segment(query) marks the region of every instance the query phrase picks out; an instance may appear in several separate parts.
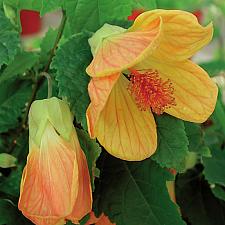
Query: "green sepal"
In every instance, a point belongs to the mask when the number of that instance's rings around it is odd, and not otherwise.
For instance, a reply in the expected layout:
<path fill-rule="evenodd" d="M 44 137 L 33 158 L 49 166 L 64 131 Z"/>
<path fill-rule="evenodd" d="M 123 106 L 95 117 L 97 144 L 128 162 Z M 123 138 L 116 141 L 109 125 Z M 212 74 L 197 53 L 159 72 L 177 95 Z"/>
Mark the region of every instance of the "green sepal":
<path fill-rule="evenodd" d="M 42 100 L 37 100 L 32 103 L 29 114 L 29 130 L 30 140 L 34 142 L 37 146 L 40 146 L 41 142 L 42 136 L 45 130 L 47 124 L 50 123 L 55 129 L 59 134 L 61 136 L 68 141 L 70 140 L 71 130 L 72 132 L 73 126 L 73 117 L 70 111 L 69 107 L 67 103 L 55 97 L 50 98 Z"/>

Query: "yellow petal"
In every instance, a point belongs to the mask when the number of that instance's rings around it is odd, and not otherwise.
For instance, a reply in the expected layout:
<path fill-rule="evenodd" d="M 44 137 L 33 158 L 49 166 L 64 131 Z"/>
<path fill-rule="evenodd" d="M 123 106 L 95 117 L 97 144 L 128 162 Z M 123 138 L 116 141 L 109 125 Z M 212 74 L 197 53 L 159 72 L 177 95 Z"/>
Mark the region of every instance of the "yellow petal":
<path fill-rule="evenodd" d="M 212 24 L 207 25 L 209 26 L 204 27 L 199 24 L 197 18 L 193 14 L 184 11 L 176 10 L 165 10 L 157 9 L 159 10 L 154 10 L 143 13 L 139 16 L 138 16 L 133 25 L 129 30 L 133 32 L 145 29 L 153 22 L 156 18 L 161 17 L 162 21 L 162 33 L 163 33 L 160 45 L 155 52 L 154 55 L 163 59 L 174 61 L 188 59 L 200 49 L 211 41 L 213 33 L 213 28 Z"/>
<path fill-rule="evenodd" d="M 95 126 L 100 114 L 106 103 L 109 96 L 114 85 L 118 79 L 120 75 L 120 72 L 116 74 L 111 76 L 96 78 L 92 78 L 88 86 L 88 90 L 91 101 L 86 113 L 88 128 L 89 133 L 91 137 L 91 138 L 95 138 L 95 136 L 94 132 Z"/>
<path fill-rule="evenodd" d="M 78 170 L 76 154 L 72 146 L 59 137 L 52 126 L 48 124 L 44 133 L 40 148 L 37 148 L 35 144 L 31 144 L 32 148 L 28 156 L 27 164 L 24 170 L 21 185 L 21 192 L 18 206 L 25 216 L 37 225 L 48 225 L 63 224 L 65 216 L 69 215 L 72 210 L 75 199 L 77 195 L 78 187 Z"/>
<path fill-rule="evenodd" d="M 73 135 L 72 140 L 74 147 L 75 150 L 76 148 L 76 154 L 78 167 L 79 175 L 78 173 L 79 181 L 78 179 L 79 185 L 79 187 L 76 200 L 75 201 L 72 212 L 67 218 L 68 219 L 74 221 L 72 222 L 76 224 L 80 223 L 78 221 L 80 220 L 87 214 L 91 211 L 92 207 L 92 193 L 90 179 L 88 167 L 85 155 L 80 147 L 76 133 L 74 131 L 74 137 Z"/>
<path fill-rule="evenodd" d="M 164 81 L 168 79 L 171 81 L 174 88 L 174 94 L 176 106 L 171 106 L 171 108 L 165 110 L 165 112 L 171 115 L 184 120 L 194 122 L 201 123 L 205 121 L 211 115 L 214 110 L 216 102 L 218 89 L 216 85 L 210 78 L 206 72 L 200 67 L 192 62 L 188 60 L 181 62 L 168 63 L 164 63 L 152 58 L 149 62 L 145 61 L 139 65 L 139 69 L 150 69 L 157 70 Z"/>
<path fill-rule="evenodd" d="M 98 77 L 111 75 L 122 71 L 130 67 L 139 62 L 149 54 L 151 54 L 154 49 L 158 46 L 160 37 L 161 22 L 160 18 L 155 19 L 157 20 L 152 21 L 150 25 L 148 30 L 146 30 L 135 32 L 127 32 L 116 35 L 109 36 L 102 41 L 102 45 L 99 48 L 91 63 L 86 70 L 89 75 L 93 77 Z"/>
<path fill-rule="evenodd" d="M 131 161 L 142 160 L 149 157 L 155 152 L 157 143 L 156 128 L 155 122 L 152 113 L 149 111 L 140 111 L 137 107 L 135 103 L 130 95 L 127 90 L 128 80 L 123 76 L 121 76 L 113 88 L 111 93 L 105 106 L 101 113 L 96 125 L 95 132 L 96 137 L 99 141 L 109 153 L 117 157 L 122 159 Z"/>

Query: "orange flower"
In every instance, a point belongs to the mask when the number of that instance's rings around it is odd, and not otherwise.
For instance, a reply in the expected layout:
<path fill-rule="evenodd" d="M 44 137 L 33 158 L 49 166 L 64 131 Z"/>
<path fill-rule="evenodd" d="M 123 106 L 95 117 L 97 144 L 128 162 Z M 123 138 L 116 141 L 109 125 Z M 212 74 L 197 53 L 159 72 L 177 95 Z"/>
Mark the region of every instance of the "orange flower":
<path fill-rule="evenodd" d="M 93 138 L 97 137 L 98 141 L 103 145 L 108 152 L 117 157 L 126 160 L 142 160 L 149 157 L 156 151 L 157 143 L 156 125 L 151 111 L 157 114 L 161 114 L 164 112 L 181 119 L 199 123 L 203 122 L 210 116 L 214 109 L 217 96 L 217 88 L 206 72 L 200 67 L 189 60 L 192 55 L 204 46 L 211 40 L 213 31 L 212 23 L 205 27 L 201 26 L 194 15 L 187 12 L 175 10 L 152 10 L 154 11 L 145 12 L 138 16 L 131 27 L 127 30 L 119 27 L 106 24 L 100 29 L 88 40 L 94 57 L 91 63 L 86 70 L 88 74 L 92 77 L 88 89 L 91 100 L 91 103 L 87 110 L 87 119 L 90 136 Z"/>
<path fill-rule="evenodd" d="M 34 102 L 31 107 L 29 115 L 29 154 L 27 160 L 27 164 L 24 169 L 21 184 L 20 197 L 18 206 L 25 216 L 30 219 L 33 223 L 40 225 L 56 225 L 65 224 L 65 219 L 69 219 L 76 223 L 84 216 L 91 211 L 92 203 L 91 187 L 87 164 L 85 156 L 79 144 L 75 129 L 73 128 L 72 117 L 68 105 L 64 102 L 56 98 L 49 98 L 51 99 L 39 100 Z"/>
<path fill-rule="evenodd" d="M 111 222 L 107 216 L 102 213 L 100 216 L 101 217 L 96 218 L 95 214 L 93 213 L 95 212 L 91 212 L 90 214 L 90 218 L 86 224 L 87 225 L 95 224 L 96 225 L 116 225 L 115 223 L 111 223 Z"/>

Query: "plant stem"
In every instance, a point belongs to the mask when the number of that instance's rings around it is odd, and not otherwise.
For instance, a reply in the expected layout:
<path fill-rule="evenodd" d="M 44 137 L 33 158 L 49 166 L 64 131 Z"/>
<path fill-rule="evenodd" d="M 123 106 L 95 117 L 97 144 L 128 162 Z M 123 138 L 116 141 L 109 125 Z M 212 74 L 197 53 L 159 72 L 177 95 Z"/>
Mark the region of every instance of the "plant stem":
<path fill-rule="evenodd" d="M 50 65 L 55 54 L 55 52 L 58 46 L 58 44 L 62 36 L 66 22 L 66 15 L 64 11 L 63 10 L 63 15 L 60 26 L 59 27 L 59 31 L 56 38 L 54 45 L 51 51 L 49 59 L 42 73 L 47 73 L 50 67 Z M 32 92 L 32 94 L 28 103 L 28 104 L 22 123 L 22 127 L 25 127 L 27 122 L 30 108 L 33 101 L 35 100 L 37 92 L 42 85 L 45 79 L 42 75 L 35 83 Z"/>
<path fill-rule="evenodd" d="M 63 14 L 60 26 L 59 27 L 59 31 L 56 38 L 53 48 L 51 50 L 50 56 L 48 62 L 45 67 L 43 72 L 48 72 L 52 59 L 53 58 L 55 54 L 55 49 L 56 51 L 59 42 L 62 36 L 66 22 L 67 19 L 65 11 L 63 11 Z"/>
<path fill-rule="evenodd" d="M 48 97 L 46 98 L 51 98 L 52 96 L 52 79 L 50 75 L 46 72 L 43 72 L 39 75 L 46 77 L 48 82 Z"/>

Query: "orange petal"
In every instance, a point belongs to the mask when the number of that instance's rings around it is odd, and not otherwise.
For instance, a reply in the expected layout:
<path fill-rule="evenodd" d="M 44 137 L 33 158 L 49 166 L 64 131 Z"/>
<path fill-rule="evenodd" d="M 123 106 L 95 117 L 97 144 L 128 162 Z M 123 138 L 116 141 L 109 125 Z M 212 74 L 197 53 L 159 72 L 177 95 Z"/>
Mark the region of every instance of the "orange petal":
<path fill-rule="evenodd" d="M 163 63 L 152 58 L 151 60 L 143 62 L 139 65 L 139 69 L 150 69 L 157 70 L 159 73 L 161 78 L 165 80 L 169 79 L 171 81 L 174 88 L 175 106 L 171 106 L 171 108 L 165 110 L 165 112 L 171 115 L 184 120 L 193 122 L 200 123 L 204 122 L 210 116 L 214 110 L 216 102 L 218 89 L 216 85 L 210 78 L 206 72 L 200 67 L 192 62 L 188 60 L 181 62 L 167 63 Z"/>
<path fill-rule="evenodd" d="M 111 223 L 111 222 L 107 216 L 103 214 L 100 218 L 99 221 L 95 224 L 98 225 L 117 225 L 115 223 Z"/>
<path fill-rule="evenodd" d="M 88 128 L 91 138 L 95 138 L 95 136 L 94 132 L 95 126 L 100 114 L 106 103 L 109 96 L 114 85 L 118 79 L 120 75 L 119 73 L 116 74 L 111 76 L 99 78 L 92 78 L 88 86 L 88 90 L 91 101 L 86 113 Z"/>
<path fill-rule="evenodd" d="M 140 111 L 137 107 L 133 99 L 128 92 L 127 88 L 128 84 L 128 80 L 123 76 L 121 76 L 113 88 L 106 104 L 100 115 L 96 125 L 95 132 L 96 137 L 99 141 L 109 153 L 117 157 L 122 159 L 131 161 L 142 160 L 149 157 L 155 152 L 157 143 L 156 128 L 155 122 L 152 113 L 149 111 Z"/>
<path fill-rule="evenodd" d="M 175 188 L 175 181 L 167 181 L 166 184 L 169 195 L 171 199 L 174 203 L 176 203 L 176 199 Z"/>
<path fill-rule="evenodd" d="M 92 193 L 90 179 L 88 167 L 85 155 L 80 147 L 76 133 L 74 131 L 74 136 L 72 137 L 73 141 L 74 149 L 76 149 L 76 153 L 79 175 L 78 173 L 79 179 L 79 187 L 77 197 L 75 203 L 74 202 L 72 213 L 66 218 L 74 221 L 72 222 L 76 224 L 80 223 L 78 221 L 91 211 L 92 207 Z"/>
<path fill-rule="evenodd" d="M 109 36 L 103 40 L 101 46 L 98 50 L 91 63 L 86 70 L 89 75 L 93 77 L 98 77 L 111 75 L 123 71 L 139 62 L 149 54 L 151 54 L 158 45 L 159 43 L 160 32 L 161 26 L 161 22 L 160 18 L 155 19 L 157 20 L 152 21 L 150 25 L 148 30 L 141 31 L 135 32 L 127 32 L 116 35 Z"/>
<path fill-rule="evenodd" d="M 98 218 L 96 217 L 93 211 L 90 212 L 90 217 L 88 221 L 87 221 L 85 225 L 89 225 L 94 224 L 99 221 L 99 220 L 103 214 Z"/>
<path fill-rule="evenodd" d="M 144 29 L 148 29 L 148 27 L 156 18 L 161 17 L 162 21 L 162 33 L 163 33 L 160 45 L 155 52 L 154 55 L 158 57 L 162 60 L 163 59 L 174 61 L 188 59 L 200 49 L 204 46 L 208 44 L 212 38 L 213 33 L 213 29 L 212 24 L 207 25 L 209 26 L 204 27 L 199 24 L 197 18 L 193 14 L 184 11 L 176 10 L 164 10 L 158 9 L 143 13 L 139 16 L 138 16 L 133 25 L 129 30 L 133 32 L 137 31 L 141 31 Z"/>
<path fill-rule="evenodd" d="M 107 216 L 102 213 L 99 218 L 96 218 L 95 214 L 93 213 L 95 212 L 91 212 L 90 214 L 90 218 L 85 225 L 89 225 L 93 224 L 98 225 L 116 225 L 115 223 L 111 223 L 111 222 Z"/>
<path fill-rule="evenodd" d="M 48 124 L 42 138 L 40 149 L 38 149 L 35 145 L 31 143 L 31 150 L 28 156 L 27 164 L 24 170 L 21 185 L 21 192 L 18 206 L 25 216 L 36 224 L 43 225 L 47 225 L 64 224 L 64 217 L 68 215 L 71 211 L 77 194 L 78 186 L 78 169 L 76 161 L 76 154 L 72 146 L 59 137 L 52 126 Z"/>

